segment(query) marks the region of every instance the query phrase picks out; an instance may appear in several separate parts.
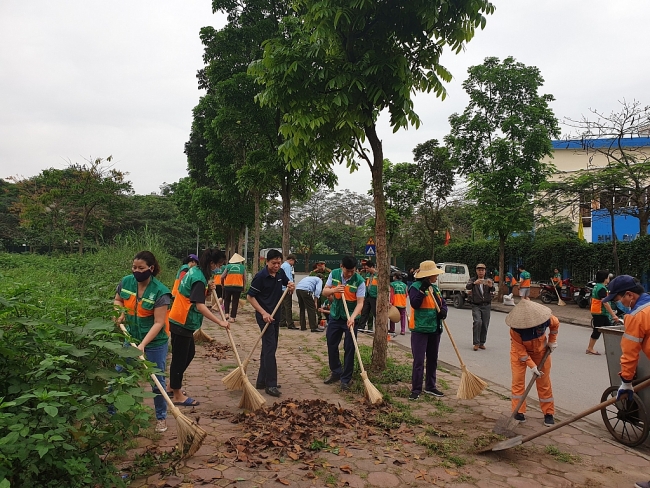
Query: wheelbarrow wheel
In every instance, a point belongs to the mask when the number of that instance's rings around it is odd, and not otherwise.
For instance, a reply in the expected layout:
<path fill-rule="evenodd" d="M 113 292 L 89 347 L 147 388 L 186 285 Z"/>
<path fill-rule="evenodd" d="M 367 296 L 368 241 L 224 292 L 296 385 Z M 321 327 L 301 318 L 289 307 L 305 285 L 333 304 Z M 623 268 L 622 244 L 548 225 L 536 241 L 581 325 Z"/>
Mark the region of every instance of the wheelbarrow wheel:
<path fill-rule="evenodd" d="M 620 400 L 601 410 L 601 414 L 605 425 L 609 432 L 617 441 L 627 446 L 632 447 L 642 444 L 647 438 L 649 429 L 647 413 L 645 408 L 639 396 L 635 392 L 632 401 Z M 616 396 L 618 390 L 618 386 L 612 386 L 605 390 L 601 398 L 601 402 L 607 401 L 612 397 Z"/>

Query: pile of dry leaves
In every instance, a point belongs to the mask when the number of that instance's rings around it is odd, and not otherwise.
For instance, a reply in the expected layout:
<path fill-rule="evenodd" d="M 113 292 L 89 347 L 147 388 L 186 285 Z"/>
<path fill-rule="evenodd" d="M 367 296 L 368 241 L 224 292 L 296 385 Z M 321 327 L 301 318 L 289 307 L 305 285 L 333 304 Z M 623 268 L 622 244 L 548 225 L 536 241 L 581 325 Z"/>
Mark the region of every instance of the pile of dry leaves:
<path fill-rule="evenodd" d="M 203 353 L 205 357 L 213 358 L 217 360 L 222 360 L 227 358 L 227 353 L 232 350 L 230 345 L 225 344 L 215 341 L 211 342 L 203 343 Z"/>
<path fill-rule="evenodd" d="M 347 447 L 356 445 L 358 439 L 366 438 L 379 432 L 374 421 L 377 413 L 393 408 L 389 406 L 372 406 L 360 403 L 355 410 L 349 410 L 322 400 L 309 400 L 299 401 L 289 399 L 252 413 L 240 413 L 231 420 L 244 426 L 244 436 L 230 438 L 228 451 L 239 461 L 243 461 L 255 465 L 265 462 L 269 459 L 288 458 L 295 460 L 308 461 L 323 449 L 338 454 Z"/>

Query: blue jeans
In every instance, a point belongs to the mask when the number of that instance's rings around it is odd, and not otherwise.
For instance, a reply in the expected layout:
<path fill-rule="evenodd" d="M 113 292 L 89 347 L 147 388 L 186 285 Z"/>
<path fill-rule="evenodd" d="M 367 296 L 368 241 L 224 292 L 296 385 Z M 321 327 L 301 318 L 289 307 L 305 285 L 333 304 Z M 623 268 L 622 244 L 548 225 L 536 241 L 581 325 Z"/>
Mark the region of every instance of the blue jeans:
<path fill-rule="evenodd" d="M 166 388 L 166 378 L 164 375 L 166 368 L 166 359 L 168 352 L 168 342 L 166 342 L 160 346 L 150 347 L 145 347 L 145 356 L 147 360 L 157 365 L 156 366 L 163 374 L 157 374 L 156 376 L 163 388 Z M 156 394 L 154 401 L 156 420 L 164 420 L 167 416 L 167 404 L 164 398 L 160 393 L 157 386 L 152 381 L 152 392 Z M 114 414 L 115 412 L 111 405 L 109 408 L 109 413 Z M 121 372 L 123 368 L 120 366 L 116 366 L 116 371 Z M 129 346 L 129 342 L 125 342 L 125 347 Z"/>

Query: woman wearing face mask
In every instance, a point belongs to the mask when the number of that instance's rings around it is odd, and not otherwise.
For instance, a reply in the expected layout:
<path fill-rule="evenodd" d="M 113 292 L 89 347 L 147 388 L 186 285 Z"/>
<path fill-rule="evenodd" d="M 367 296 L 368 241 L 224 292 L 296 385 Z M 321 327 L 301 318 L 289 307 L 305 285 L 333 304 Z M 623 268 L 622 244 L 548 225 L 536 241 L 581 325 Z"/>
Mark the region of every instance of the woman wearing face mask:
<path fill-rule="evenodd" d="M 172 350 L 172 358 L 170 368 L 170 385 L 173 392 L 173 403 L 182 406 L 196 406 L 200 403 L 182 392 L 183 375 L 195 355 L 194 332 L 200 328 L 204 317 L 225 328 L 229 327 L 228 322 L 222 320 L 212 313 L 205 304 L 206 292 L 208 288 L 208 282 L 212 280 L 212 272 L 225 258 L 224 253 L 218 250 L 206 249 L 200 257 L 198 266 L 190 268 L 181 281 L 169 316 Z"/>
<path fill-rule="evenodd" d="M 142 251 L 135 255 L 132 265 L 132 274 L 124 277 L 118 286 L 114 300 L 115 305 L 126 309 L 117 320 L 117 323 L 124 323 L 129 334 L 135 341 L 138 347 L 144 354 L 147 360 L 154 363 L 160 371 L 165 371 L 168 348 L 168 339 L 165 329 L 167 311 L 171 300 L 170 290 L 156 278 L 160 271 L 160 267 L 154 255 L 148 251 Z M 156 432 L 163 432 L 167 430 L 166 422 L 167 404 L 155 385 L 153 387 L 156 418 Z M 156 375 L 163 388 L 166 384 L 164 375 Z"/>

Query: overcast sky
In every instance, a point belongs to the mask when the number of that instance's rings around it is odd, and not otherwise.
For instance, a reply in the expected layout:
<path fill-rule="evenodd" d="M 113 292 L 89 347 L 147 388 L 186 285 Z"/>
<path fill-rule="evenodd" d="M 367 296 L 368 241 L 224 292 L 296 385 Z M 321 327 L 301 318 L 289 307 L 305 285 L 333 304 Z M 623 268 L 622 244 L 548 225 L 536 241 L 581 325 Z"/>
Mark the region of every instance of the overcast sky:
<path fill-rule="evenodd" d="M 202 47 L 197 33 L 205 25 L 224 26 L 224 16 L 211 14 L 211 0 L 143 0 L 139 1 L 47 0 L 0 0 L 0 177 L 32 177 L 48 167 L 65 168 L 69 162 L 84 163 L 84 159 L 113 156 L 114 168 L 127 172 L 137 194 L 157 192 L 163 182 L 172 183 L 188 174 L 183 148 L 190 130 L 192 110 L 202 93 L 197 89 L 195 74 L 202 65 Z M 512 57 L 525 64 L 538 66 L 545 80 L 543 92 L 553 94 L 556 99 L 552 106 L 558 118 L 578 118 L 593 108 L 608 112 L 615 109 L 623 98 L 649 104 L 650 64 L 647 59 L 647 21 L 650 16 L 650 0 L 607 1 L 603 0 L 495 0 L 496 13 L 487 19 L 487 24 L 459 55 L 444 55 L 443 63 L 455 77 L 447 86 L 448 98 L 444 101 L 420 93 L 414 105 L 424 124 L 419 128 L 393 134 L 385 116 L 379 120 L 385 156 L 393 162 L 412 161 L 413 147 L 432 138 L 442 139 L 448 132 L 448 115 L 463 110 L 468 100 L 461 86 L 469 67 L 481 63 L 487 56 Z M 338 169 L 340 187 L 362 192 L 369 190 L 370 172 L 364 167 L 353 176 L 344 168 Z"/>

